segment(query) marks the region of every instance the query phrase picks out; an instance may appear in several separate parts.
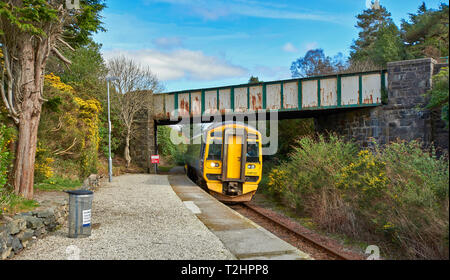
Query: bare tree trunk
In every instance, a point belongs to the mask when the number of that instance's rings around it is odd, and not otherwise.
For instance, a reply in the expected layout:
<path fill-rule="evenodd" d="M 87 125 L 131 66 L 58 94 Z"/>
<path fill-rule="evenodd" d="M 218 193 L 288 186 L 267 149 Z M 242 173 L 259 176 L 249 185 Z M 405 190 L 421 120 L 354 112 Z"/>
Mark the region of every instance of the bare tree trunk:
<path fill-rule="evenodd" d="M 24 84 L 21 89 L 24 97 L 21 106 L 21 111 L 19 125 L 19 134 L 16 152 L 16 158 L 14 172 L 14 192 L 28 199 L 32 199 L 33 195 L 34 173 L 34 169 L 37 141 L 37 136 L 42 104 L 40 97 L 42 86 L 42 67 L 36 67 L 36 59 L 31 42 L 23 44 L 23 56 L 21 59 L 21 70 L 23 81 L 30 81 Z"/>
<path fill-rule="evenodd" d="M 126 162 L 126 168 L 128 168 L 131 162 L 130 149 L 130 140 L 131 132 L 128 128 L 127 133 L 125 141 L 126 139 L 124 154 L 124 155 Z"/>

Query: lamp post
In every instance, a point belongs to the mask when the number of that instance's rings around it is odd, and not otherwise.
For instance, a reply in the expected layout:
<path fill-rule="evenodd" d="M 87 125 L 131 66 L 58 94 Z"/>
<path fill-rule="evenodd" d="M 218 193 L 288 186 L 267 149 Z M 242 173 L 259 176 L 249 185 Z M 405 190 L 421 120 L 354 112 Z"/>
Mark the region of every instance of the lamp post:
<path fill-rule="evenodd" d="M 108 109 L 108 145 L 109 153 L 108 164 L 109 182 L 112 182 L 112 166 L 111 147 L 111 129 L 110 110 L 110 97 L 109 82 L 112 81 L 116 81 L 119 79 L 116 77 L 108 77 L 106 78 L 107 84 L 107 89 Z"/>

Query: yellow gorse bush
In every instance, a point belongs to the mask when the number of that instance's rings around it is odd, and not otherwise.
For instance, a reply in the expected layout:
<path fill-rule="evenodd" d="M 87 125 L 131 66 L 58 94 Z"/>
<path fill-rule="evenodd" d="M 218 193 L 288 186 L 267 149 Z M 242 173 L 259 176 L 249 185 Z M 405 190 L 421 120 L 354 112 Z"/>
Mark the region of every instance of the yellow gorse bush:
<path fill-rule="evenodd" d="M 270 191 L 277 194 L 281 194 L 286 186 L 286 182 L 287 176 L 285 171 L 275 168 L 276 169 L 272 169 L 269 175 L 269 182 L 268 180 L 269 191 Z"/>
<path fill-rule="evenodd" d="M 74 91 L 73 87 L 62 82 L 59 76 L 57 76 L 52 73 L 51 73 L 44 76 L 46 82 L 47 82 L 54 88 L 64 92 L 70 92 L 70 93 L 74 92 Z"/>
<path fill-rule="evenodd" d="M 41 142 L 38 142 L 38 144 L 36 150 L 36 158 L 34 168 L 35 166 L 35 176 L 36 176 L 38 180 L 49 179 L 53 177 L 54 175 L 54 171 L 52 167 L 52 165 L 54 161 L 54 159 L 48 156 L 49 152 L 48 149 L 47 149 L 43 147 Z"/>
<path fill-rule="evenodd" d="M 79 165 L 79 174 L 81 178 L 97 171 L 98 151 L 101 139 L 100 138 L 99 128 L 101 124 L 100 115 L 102 111 L 101 103 L 95 98 L 84 99 L 78 90 L 69 85 L 62 82 L 60 77 L 51 73 L 45 76 L 46 92 L 54 103 L 49 103 L 49 114 L 42 116 L 46 121 L 46 126 L 42 126 L 42 130 L 49 130 L 55 132 L 55 139 L 47 138 L 46 134 L 41 136 L 49 150 L 61 152 L 64 151 L 64 155 L 69 158 L 77 161 Z M 40 170 L 48 175 L 51 173 L 42 166 L 39 166 Z M 37 164 L 43 165 L 44 163 L 42 158 Z M 44 179 L 48 179 L 47 176 L 40 176 Z"/>
<path fill-rule="evenodd" d="M 358 156 L 356 162 L 352 162 L 347 166 L 343 168 L 338 176 L 337 184 L 338 188 L 346 189 L 353 188 L 367 192 L 374 191 L 385 188 L 388 183 L 388 179 L 385 170 L 386 163 L 379 160 L 368 150 L 363 150 L 358 153 Z"/>
<path fill-rule="evenodd" d="M 102 110 L 100 102 L 96 99 L 92 99 L 84 100 L 78 97 L 74 97 L 74 101 L 78 106 L 78 111 L 80 119 L 88 128 L 88 132 L 86 136 L 82 141 L 81 169 L 82 168 L 84 173 L 89 173 L 92 168 L 96 168 L 97 156 L 97 152 L 99 147 L 100 139 L 99 129 L 100 121 L 99 116 Z"/>

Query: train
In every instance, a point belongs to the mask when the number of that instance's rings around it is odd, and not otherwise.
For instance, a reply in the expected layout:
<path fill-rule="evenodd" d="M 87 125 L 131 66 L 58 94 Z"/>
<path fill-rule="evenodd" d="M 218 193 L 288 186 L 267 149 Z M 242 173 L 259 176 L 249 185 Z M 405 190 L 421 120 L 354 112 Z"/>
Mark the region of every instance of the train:
<path fill-rule="evenodd" d="M 262 142 L 261 133 L 256 129 L 248 124 L 237 122 L 225 122 L 221 123 L 213 123 L 203 131 L 191 138 L 185 156 L 185 170 L 188 177 L 203 188 L 220 201 L 228 203 L 234 203 L 247 202 L 251 200 L 256 192 L 262 176 Z"/>

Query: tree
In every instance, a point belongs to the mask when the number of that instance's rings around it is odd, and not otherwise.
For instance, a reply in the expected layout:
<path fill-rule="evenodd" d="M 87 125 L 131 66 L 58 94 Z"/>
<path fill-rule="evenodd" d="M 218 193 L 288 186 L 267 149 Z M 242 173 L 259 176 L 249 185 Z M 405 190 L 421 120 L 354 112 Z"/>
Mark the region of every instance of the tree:
<path fill-rule="evenodd" d="M 292 63 L 290 68 L 293 78 L 306 77 L 320 75 L 324 75 L 331 74 L 343 71 L 346 67 L 346 63 L 340 53 L 333 58 L 325 55 L 323 49 L 314 49 L 307 52 L 304 57 L 298 59 Z"/>
<path fill-rule="evenodd" d="M 33 195 L 34 169 L 38 128 L 42 106 L 45 100 L 43 94 L 43 79 L 46 64 L 50 55 L 54 55 L 67 64 L 71 64 L 70 60 L 63 56 L 61 49 L 65 48 L 72 49 L 69 43 L 82 44 L 92 33 L 102 29 L 99 12 L 105 7 L 100 0 L 88 0 L 80 1 L 80 9 L 74 10 L 69 10 L 64 7 L 65 0 L 48 1 L 44 0 L 11 0 L 7 2 L 0 2 L 0 42 L 3 55 L 0 68 L 1 81 L 0 90 L 3 103 L 17 126 L 19 131 L 14 168 L 14 189 L 15 193 L 31 199 Z"/>
<path fill-rule="evenodd" d="M 137 113 L 143 110 L 147 110 L 151 108 L 152 94 L 161 90 L 161 87 L 156 77 L 147 66 L 147 69 L 138 64 L 133 60 L 122 56 L 111 59 L 108 63 L 109 74 L 119 79 L 113 83 L 118 93 L 119 94 L 113 94 L 113 100 L 118 103 L 118 107 L 120 111 L 120 115 L 125 128 L 125 144 L 124 155 L 126 162 L 126 167 L 130 166 L 131 158 L 129 150 L 131 137 L 135 134 L 133 127 Z"/>
<path fill-rule="evenodd" d="M 443 56 L 448 56 L 449 52 L 449 5 L 442 3 L 438 10 L 427 9 L 427 8 L 424 2 L 419 8 L 416 14 L 409 14 L 409 22 L 403 19 L 401 24 L 402 30 L 402 37 L 406 46 L 408 54 L 411 58 L 432 57 L 436 59 Z"/>
<path fill-rule="evenodd" d="M 257 76 L 251 76 L 248 83 L 250 84 L 259 83 L 261 82 Z"/>
<path fill-rule="evenodd" d="M 395 24 L 391 23 L 381 27 L 378 33 L 377 39 L 373 42 L 373 48 L 367 49 L 368 56 L 368 60 L 371 60 L 374 64 L 382 66 L 386 66 L 387 62 L 392 61 L 396 61 L 401 60 L 405 58 L 405 52 L 403 43 L 400 36 L 400 32 Z"/>
<path fill-rule="evenodd" d="M 434 75 L 432 79 L 433 83 L 433 88 L 425 94 L 430 98 L 426 108 L 433 109 L 441 109 L 441 119 L 445 122 L 447 129 L 449 124 L 449 103 L 448 105 L 449 99 L 449 67 L 443 67 L 438 74 Z"/>
<path fill-rule="evenodd" d="M 355 27 L 360 29 L 357 40 L 352 43 L 350 55 L 350 60 L 352 64 L 368 60 L 380 65 L 384 65 L 388 61 L 402 59 L 403 55 L 403 45 L 400 39 L 400 34 L 398 28 L 393 22 L 391 15 L 384 6 L 378 5 L 365 10 L 360 14 L 357 15 L 358 21 Z"/>

